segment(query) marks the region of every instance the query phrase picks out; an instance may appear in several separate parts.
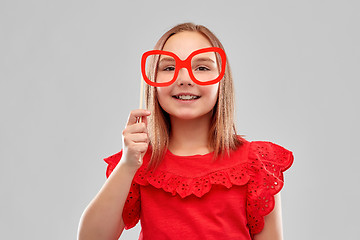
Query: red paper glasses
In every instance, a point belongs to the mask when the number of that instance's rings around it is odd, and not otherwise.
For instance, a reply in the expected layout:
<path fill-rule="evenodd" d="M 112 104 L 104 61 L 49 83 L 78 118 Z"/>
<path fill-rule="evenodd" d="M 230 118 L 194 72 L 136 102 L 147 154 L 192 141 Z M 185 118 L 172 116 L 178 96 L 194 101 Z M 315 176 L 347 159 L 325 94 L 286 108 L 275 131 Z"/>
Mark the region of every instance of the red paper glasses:
<path fill-rule="evenodd" d="M 199 85 L 210 85 L 218 82 L 224 77 L 226 62 L 226 57 L 225 53 L 221 48 L 213 47 L 201 49 L 192 52 L 185 60 L 181 60 L 176 54 L 168 51 L 156 50 L 147 51 L 142 55 L 141 64 L 141 70 L 143 78 L 147 84 L 156 87 L 163 87 L 168 86 L 175 82 L 181 68 L 186 68 L 192 81 Z"/>

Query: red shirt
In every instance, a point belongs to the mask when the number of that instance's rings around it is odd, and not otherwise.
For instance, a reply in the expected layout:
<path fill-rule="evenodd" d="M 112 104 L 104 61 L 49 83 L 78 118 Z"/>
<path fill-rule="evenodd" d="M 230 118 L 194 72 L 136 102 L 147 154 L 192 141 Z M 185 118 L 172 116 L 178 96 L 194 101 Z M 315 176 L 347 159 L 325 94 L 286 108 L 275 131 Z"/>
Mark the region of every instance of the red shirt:
<path fill-rule="evenodd" d="M 185 156 L 177 156 L 168 151 L 157 169 L 150 171 L 145 171 L 150 159 L 149 152 L 144 156 L 142 165 L 135 175 L 123 211 L 123 218 L 126 230 L 135 226 L 140 219 L 142 229 L 139 238 L 145 240 L 179 239 L 183 240 L 188 239 L 251 239 L 254 234 L 258 233 L 263 229 L 264 223 L 263 217 L 271 212 L 274 207 L 274 195 L 283 188 L 283 171 L 287 170 L 293 163 L 293 156 L 291 152 L 280 146 L 269 142 L 251 142 L 245 141 L 236 151 L 232 151 L 230 155 L 213 160 L 212 153 L 203 155 Z M 121 159 L 122 151 L 103 160 L 108 164 L 106 175 L 108 177 Z"/>

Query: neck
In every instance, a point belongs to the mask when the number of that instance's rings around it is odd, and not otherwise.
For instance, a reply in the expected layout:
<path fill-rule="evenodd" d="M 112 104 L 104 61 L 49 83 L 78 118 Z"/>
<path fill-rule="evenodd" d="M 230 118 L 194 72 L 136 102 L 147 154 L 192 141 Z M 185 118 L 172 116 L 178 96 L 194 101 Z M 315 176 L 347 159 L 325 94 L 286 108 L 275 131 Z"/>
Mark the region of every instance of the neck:
<path fill-rule="evenodd" d="M 206 154 L 210 152 L 208 141 L 209 139 L 209 133 L 211 117 L 211 111 L 210 113 L 196 119 L 187 120 L 170 117 L 171 125 L 171 131 L 170 136 L 169 149 L 173 154 L 186 156 L 187 155 Z"/>

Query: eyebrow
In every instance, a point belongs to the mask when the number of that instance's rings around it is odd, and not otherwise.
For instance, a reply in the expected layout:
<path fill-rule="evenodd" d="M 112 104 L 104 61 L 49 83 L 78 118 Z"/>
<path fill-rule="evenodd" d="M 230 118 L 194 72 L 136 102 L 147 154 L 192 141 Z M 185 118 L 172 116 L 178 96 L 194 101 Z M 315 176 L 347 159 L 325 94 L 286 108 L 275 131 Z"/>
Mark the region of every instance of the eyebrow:
<path fill-rule="evenodd" d="M 171 57 L 165 57 L 163 58 L 162 58 L 158 61 L 161 62 L 165 61 L 174 62 L 175 60 L 175 59 Z"/>
<path fill-rule="evenodd" d="M 203 57 L 199 58 L 196 58 L 195 56 L 194 60 L 199 61 L 209 61 L 213 63 L 215 63 L 215 61 L 210 58 Z"/>

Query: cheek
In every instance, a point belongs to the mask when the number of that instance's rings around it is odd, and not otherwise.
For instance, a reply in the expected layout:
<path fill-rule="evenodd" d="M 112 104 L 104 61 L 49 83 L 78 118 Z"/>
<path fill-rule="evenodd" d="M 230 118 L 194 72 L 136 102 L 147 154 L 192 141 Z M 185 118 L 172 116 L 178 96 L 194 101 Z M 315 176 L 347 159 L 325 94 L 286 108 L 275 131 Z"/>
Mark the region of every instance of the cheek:
<path fill-rule="evenodd" d="M 160 105 L 164 108 L 163 103 L 166 102 L 166 98 L 171 97 L 170 94 L 170 89 L 169 89 L 166 87 L 157 87 L 156 90 L 155 94 L 156 94 L 158 100 Z"/>
<path fill-rule="evenodd" d="M 157 87 L 156 90 L 156 94 L 158 98 L 163 98 L 167 96 L 170 96 L 170 90 L 166 87 Z"/>
<path fill-rule="evenodd" d="M 207 86 L 204 90 L 209 97 L 211 99 L 216 101 L 218 97 L 219 88 L 219 84 L 217 84 L 215 85 Z"/>

